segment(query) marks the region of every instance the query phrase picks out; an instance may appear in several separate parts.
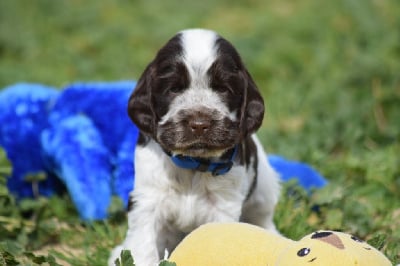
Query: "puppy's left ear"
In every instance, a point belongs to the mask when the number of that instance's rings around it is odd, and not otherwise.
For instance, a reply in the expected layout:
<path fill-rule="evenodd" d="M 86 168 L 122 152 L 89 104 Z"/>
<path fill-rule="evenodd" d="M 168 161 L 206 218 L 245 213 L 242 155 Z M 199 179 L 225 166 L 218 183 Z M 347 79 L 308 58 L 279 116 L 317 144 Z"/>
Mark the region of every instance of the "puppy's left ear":
<path fill-rule="evenodd" d="M 255 132 L 261 125 L 263 120 L 264 114 L 264 102 L 262 97 L 256 85 L 248 71 L 246 69 L 242 71 L 242 76 L 245 84 L 245 88 L 244 101 L 242 108 L 241 121 L 241 126 L 244 136 L 247 136 Z"/>
<path fill-rule="evenodd" d="M 153 135 L 155 122 L 154 123 L 155 115 L 154 110 L 151 97 L 152 97 L 152 82 L 154 74 L 154 67 L 152 62 L 147 67 L 142 75 L 138 81 L 137 85 L 129 99 L 128 106 L 128 114 L 131 119 L 141 131 L 149 135 Z"/>

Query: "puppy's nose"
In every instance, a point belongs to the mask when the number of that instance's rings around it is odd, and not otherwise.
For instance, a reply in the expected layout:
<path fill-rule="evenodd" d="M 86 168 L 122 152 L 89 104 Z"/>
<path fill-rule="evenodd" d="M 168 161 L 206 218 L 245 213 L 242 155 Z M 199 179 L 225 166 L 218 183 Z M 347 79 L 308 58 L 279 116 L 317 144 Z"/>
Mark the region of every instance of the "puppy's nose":
<path fill-rule="evenodd" d="M 209 120 L 200 118 L 194 118 L 189 121 L 189 126 L 191 130 L 192 133 L 196 135 L 201 135 L 207 132 L 211 125 L 211 123 Z"/>

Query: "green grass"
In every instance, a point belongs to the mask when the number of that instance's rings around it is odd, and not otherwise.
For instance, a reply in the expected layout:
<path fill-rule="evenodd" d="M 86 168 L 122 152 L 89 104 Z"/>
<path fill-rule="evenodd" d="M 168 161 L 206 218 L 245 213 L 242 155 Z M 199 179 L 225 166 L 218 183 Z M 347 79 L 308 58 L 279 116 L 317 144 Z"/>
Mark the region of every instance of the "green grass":
<path fill-rule="evenodd" d="M 294 240 L 317 229 L 337 229 L 358 235 L 382 250 L 393 263 L 400 263 L 400 30 L 400 5 L 397 0 L 362 1 L 358 0 L 321 1 L 317 0 L 287 1 L 276 0 L 228 1 L 166 1 L 145 0 L 127 1 L 51 1 L 18 1 L 6 0 L 0 2 L 0 88 L 21 81 L 42 83 L 59 87 L 74 81 L 133 79 L 138 78 L 159 47 L 177 31 L 190 27 L 204 27 L 216 30 L 232 42 L 237 47 L 266 100 L 267 113 L 259 135 L 268 152 L 280 154 L 292 159 L 308 162 L 329 179 L 330 183 L 325 189 L 317 191 L 310 196 L 287 185 L 277 208 L 275 220 L 281 232 Z M 126 223 L 117 200 L 113 203 L 110 220 L 89 224 L 81 223 L 67 195 L 24 201 L 17 205 L 14 198 L 6 191 L 4 177 L 0 182 L 0 264 L 7 259 L 9 264 L 37 265 L 46 262 L 50 265 L 104 265 L 110 249 L 124 238 Z M 3 158 L 0 171 L 9 172 Z M 320 206 L 318 212 L 310 211 L 316 206 Z"/>

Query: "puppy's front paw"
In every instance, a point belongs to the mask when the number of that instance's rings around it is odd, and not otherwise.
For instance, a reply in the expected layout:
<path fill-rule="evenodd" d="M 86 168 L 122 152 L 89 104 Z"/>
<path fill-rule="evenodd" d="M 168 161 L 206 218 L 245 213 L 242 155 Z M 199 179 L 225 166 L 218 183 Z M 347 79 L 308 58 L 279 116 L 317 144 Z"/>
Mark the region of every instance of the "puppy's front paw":
<path fill-rule="evenodd" d="M 115 262 L 120 256 L 123 249 L 123 246 L 121 245 L 117 246 L 112 250 L 112 251 L 109 258 L 108 263 L 107 265 L 110 266 L 114 266 L 116 265 Z"/>

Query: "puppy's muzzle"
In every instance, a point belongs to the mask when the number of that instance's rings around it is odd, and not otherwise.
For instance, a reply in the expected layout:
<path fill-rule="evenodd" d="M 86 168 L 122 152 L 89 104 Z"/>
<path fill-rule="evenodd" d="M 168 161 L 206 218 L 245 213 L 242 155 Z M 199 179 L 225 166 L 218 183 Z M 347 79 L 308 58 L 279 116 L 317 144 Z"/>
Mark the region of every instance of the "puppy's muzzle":
<path fill-rule="evenodd" d="M 198 114 L 200 115 L 195 115 L 188 118 L 188 126 L 192 134 L 196 136 L 201 136 L 208 132 L 209 131 L 212 124 L 211 118 L 203 114 Z"/>

